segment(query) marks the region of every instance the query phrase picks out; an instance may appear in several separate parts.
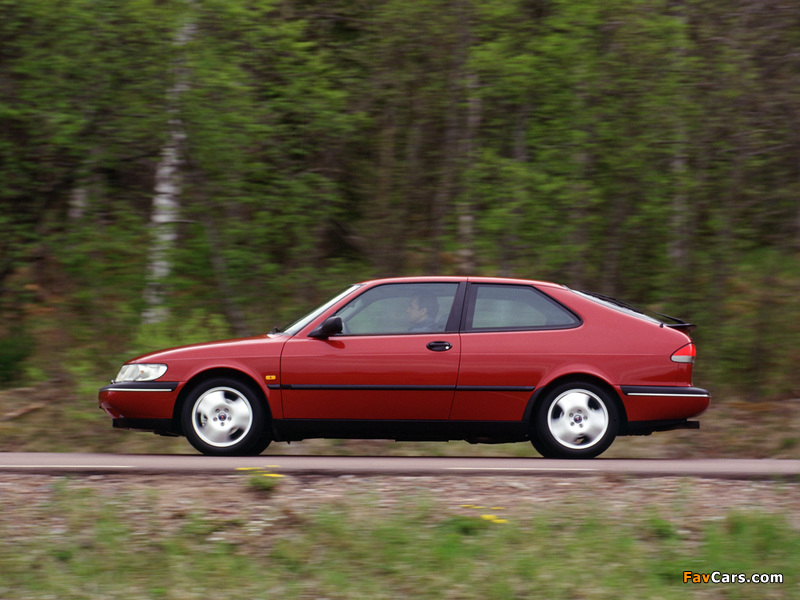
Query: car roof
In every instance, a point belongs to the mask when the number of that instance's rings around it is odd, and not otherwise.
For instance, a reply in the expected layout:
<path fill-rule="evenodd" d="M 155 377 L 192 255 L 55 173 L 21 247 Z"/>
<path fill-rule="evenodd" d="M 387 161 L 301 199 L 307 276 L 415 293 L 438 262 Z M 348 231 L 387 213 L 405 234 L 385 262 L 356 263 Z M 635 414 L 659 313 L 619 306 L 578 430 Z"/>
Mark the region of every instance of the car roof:
<path fill-rule="evenodd" d="M 406 277 L 385 278 L 362 281 L 360 285 L 377 285 L 391 283 L 448 283 L 452 282 L 456 283 L 463 282 L 480 283 L 503 284 L 532 285 L 563 288 L 564 286 L 560 284 L 545 281 L 514 278 L 485 276 L 408 276 Z"/>

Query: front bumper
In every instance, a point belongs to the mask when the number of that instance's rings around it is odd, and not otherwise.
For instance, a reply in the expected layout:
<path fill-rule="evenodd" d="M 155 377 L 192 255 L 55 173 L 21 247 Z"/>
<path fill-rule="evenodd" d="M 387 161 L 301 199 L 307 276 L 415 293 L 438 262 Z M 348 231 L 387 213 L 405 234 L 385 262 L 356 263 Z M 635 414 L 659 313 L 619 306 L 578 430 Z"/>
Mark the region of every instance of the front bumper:
<path fill-rule="evenodd" d="M 167 419 L 172 420 L 176 401 L 183 383 L 178 382 L 168 382 L 154 381 L 152 382 L 125 382 L 113 383 L 100 389 L 98 399 L 100 408 L 115 420 Z"/>

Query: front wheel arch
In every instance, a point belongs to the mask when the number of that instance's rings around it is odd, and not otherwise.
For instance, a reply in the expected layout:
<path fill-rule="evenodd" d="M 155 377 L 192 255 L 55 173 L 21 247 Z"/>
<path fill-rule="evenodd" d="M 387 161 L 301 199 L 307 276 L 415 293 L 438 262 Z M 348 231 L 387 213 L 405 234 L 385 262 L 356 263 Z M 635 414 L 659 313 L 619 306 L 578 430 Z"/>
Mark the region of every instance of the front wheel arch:
<path fill-rule="evenodd" d="M 244 372 L 228 368 L 214 368 L 197 374 L 186 383 L 179 394 L 174 406 L 172 419 L 173 423 L 173 431 L 177 432 L 182 435 L 186 435 L 181 426 L 181 416 L 186 399 L 195 387 L 210 379 L 217 378 L 227 378 L 236 380 L 244 384 L 252 387 L 263 407 L 266 412 L 267 419 L 271 424 L 272 414 L 268 400 L 262 389 L 254 379 Z"/>
<path fill-rule="evenodd" d="M 262 390 L 251 378 L 236 371 L 223 369 L 205 372 L 188 383 L 181 392 L 181 396 L 175 407 L 173 418 L 181 434 L 185 436 L 196 449 L 205 454 L 216 455 L 258 455 L 272 442 L 272 417 L 268 402 Z M 198 390 L 205 390 L 210 387 L 230 388 L 234 395 L 239 394 L 251 407 L 252 430 L 242 439 L 242 443 L 237 443 L 229 446 L 213 447 L 213 444 L 206 443 L 196 431 L 192 430 L 187 412 L 194 410 L 190 407 L 198 400 Z"/>

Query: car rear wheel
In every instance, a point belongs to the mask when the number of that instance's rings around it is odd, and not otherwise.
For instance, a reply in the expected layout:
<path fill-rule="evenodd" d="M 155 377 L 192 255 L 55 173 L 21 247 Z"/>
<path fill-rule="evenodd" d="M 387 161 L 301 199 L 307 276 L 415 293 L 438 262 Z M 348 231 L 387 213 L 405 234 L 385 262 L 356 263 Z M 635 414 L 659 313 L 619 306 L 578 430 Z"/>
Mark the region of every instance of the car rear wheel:
<path fill-rule="evenodd" d="M 257 393 L 251 386 L 239 380 L 227 378 L 215 378 L 201 383 L 190 392 L 183 407 L 182 414 L 182 423 L 183 431 L 190 443 L 200 452 L 207 455 L 227 456 L 244 455 L 258 455 L 268 446 L 271 440 L 266 425 L 267 417 L 265 409 Z"/>
<path fill-rule="evenodd" d="M 614 440 L 619 428 L 619 418 L 616 404 L 608 392 L 599 386 L 586 382 L 570 382 L 558 386 L 549 392 L 538 406 L 536 413 L 532 438 L 534 446 L 541 455 L 550 458 L 594 458 L 606 450 Z"/>

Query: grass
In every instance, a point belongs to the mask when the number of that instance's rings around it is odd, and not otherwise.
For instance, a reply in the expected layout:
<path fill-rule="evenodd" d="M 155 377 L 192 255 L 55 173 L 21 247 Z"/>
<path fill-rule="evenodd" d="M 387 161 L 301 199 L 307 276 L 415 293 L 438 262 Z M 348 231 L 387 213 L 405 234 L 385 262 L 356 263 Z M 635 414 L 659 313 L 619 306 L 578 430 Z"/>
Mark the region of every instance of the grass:
<path fill-rule="evenodd" d="M 187 502 L 181 497 L 161 497 L 164 491 L 119 487 L 109 490 L 61 479 L 27 503 L 0 511 L 0 596 L 6 600 L 130 598 L 179 600 L 205 598 L 447 599 L 502 599 L 547 598 L 551 600 L 672 598 L 795 599 L 800 591 L 800 531 L 789 515 L 730 511 L 713 518 L 687 522 L 657 508 L 621 515 L 602 505 L 589 506 L 569 499 L 559 508 L 532 504 L 513 507 L 457 505 L 444 508 L 421 493 L 388 507 L 367 494 L 355 494 L 312 506 L 279 509 L 253 485 L 254 473 L 242 475 L 237 501 L 228 505 Z M 744 585 L 685 584 L 682 573 L 783 573 L 784 584 Z"/>
<path fill-rule="evenodd" d="M 274 492 L 277 488 L 280 480 L 284 475 L 272 472 L 269 468 L 250 468 L 244 467 L 237 470 L 248 472 L 248 476 L 247 481 L 248 487 L 252 490 L 268 494 Z"/>

